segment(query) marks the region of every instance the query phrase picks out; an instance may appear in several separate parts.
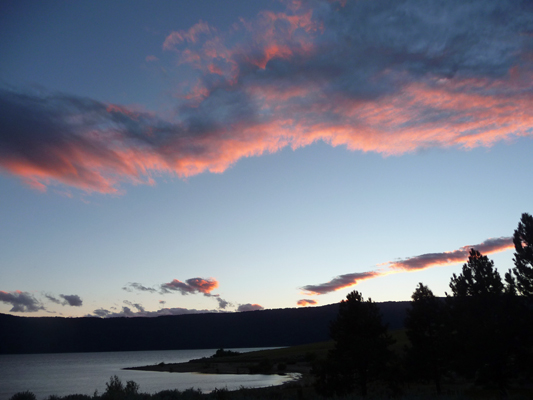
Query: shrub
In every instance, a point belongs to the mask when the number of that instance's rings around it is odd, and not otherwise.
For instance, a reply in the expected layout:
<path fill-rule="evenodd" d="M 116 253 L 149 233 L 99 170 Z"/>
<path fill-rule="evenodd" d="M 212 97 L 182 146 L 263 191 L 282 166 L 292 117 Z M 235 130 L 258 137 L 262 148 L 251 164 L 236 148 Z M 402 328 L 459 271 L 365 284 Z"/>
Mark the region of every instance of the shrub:
<path fill-rule="evenodd" d="M 105 400 L 118 400 L 129 399 L 133 398 L 137 396 L 139 391 L 139 386 L 136 382 L 132 381 L 127 381 L 126 385 L 124 385 L 118 376 L 115 375 L 110 378 L 110 381 L 106 385 L 106 390 L 101 397 Z"/>
<path fill-rule="evenodd" d="M 222 349 L 218 349 L 214 355 L 212 356 L 213 358 L 224 357 L 230 357 L 240 355 L 241 353 L 236 351 L 226 350 Z"/>
<path fill-rule="evenodd" d="M 34 393 L 29 391 L 25 391 L 23 392 L 19 392 L 14 394 L 9 400 L 36 400 L 36 397 Z"/>

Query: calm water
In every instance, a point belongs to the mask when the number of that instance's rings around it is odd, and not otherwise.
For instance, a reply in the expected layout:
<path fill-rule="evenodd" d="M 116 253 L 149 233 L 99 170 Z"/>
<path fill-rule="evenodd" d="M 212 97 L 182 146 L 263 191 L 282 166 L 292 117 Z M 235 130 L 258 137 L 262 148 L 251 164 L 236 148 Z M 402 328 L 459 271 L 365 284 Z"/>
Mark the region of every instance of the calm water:
<path fill-rule="evenodd" d="M 100 394 L 104 392 L 106 383 L 112 375 L 117 375 L 124 383 L 129 380 L 133 380 L 139 384 L 141 392 L 152 393 L 167 389 L 176 389 L 183 390 L 193 387 L 206 392 L 219 388 L 237 389 L 242 386 L 247 387 L 262 387 L 281 384 L 294 376 L 262 375 L 211 375 L 192 373 L 175 373 L 121 370 L 127 367 L 157 364 L 161 362 L 169 363 L 184 362 L 189 360 L 213 355 L 216 349 L 206 349 L 204 350 L 187 350 L 85 353 L 12 355 L 0 355 L 0 400 L 8 400 L 14 393 L 28 390 L 36 394 L 38 400 L 42 400 L 53 394 L 62 396 L 76 393 L 92 395 L 96 389 Z M 251 351 L 259 349 L 232 349 L 241 352 Z"/>

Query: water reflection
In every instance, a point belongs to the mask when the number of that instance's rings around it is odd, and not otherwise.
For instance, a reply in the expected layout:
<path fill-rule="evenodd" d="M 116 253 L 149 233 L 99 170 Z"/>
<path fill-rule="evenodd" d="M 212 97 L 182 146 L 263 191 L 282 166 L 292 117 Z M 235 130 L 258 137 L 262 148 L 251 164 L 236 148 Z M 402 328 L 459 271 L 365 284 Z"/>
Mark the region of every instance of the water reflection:
<path fill-rule="evenodd" d="M 61 396 L 75 393 L 91 395 L 97 390 L 101 394 L 105 389 L 105 384 L 112 375 L 116 375 L 124 382 L 132 380 L 140 384 L 140 392 L 153 393 L 163 390 L 197 388 L 205 392 L 211 391 L 217 388 L 237 389 L 241 387 L 262 387 L 280 384 L 289 380 L 294 379 L 296 375 L 212 375 L 196 373 L 176 373 L 122 370 L 125 367 L 159 364 L 160 362 L 171 363 L 185 362 L 192 359 L 212 356 L 216 350 L 212 349 L 196 350 L 149 351 L 135 352 L 77 353 L 56 354 L 0 355 L 0 400 L 8 400 L 14 393 L 28 390 L 36 394 L 38 400 L 43 399 L 53 394 Z M 260 350 L 258 349 L 233 349 L 242 352 Z"/>

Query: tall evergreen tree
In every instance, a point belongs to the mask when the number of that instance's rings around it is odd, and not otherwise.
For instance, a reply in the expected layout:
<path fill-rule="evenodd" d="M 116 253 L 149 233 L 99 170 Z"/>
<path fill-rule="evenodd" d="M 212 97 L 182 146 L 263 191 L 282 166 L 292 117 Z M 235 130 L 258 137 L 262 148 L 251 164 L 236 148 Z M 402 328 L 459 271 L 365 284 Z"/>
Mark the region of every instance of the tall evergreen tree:
<path fill-rule="evenodd" d="M 432 379 L 435 384 L 437 393 L 441 393 L 441 377 L 443 372 L 446 367 L 446 339 L 445 326 L 444 305 L 441 299 L 437 298 L 429 288 L 420 282 L 412 296 L 411 308 L 408 309 L 405 322 L 406 332 L 411 344 L 407 352 L 407 357 L 410 370 L 423 379 Z"/>
<path fill-rule="evenodd" d="M 450 284 L 453 296 L 448 301 L 453 321 L 454 336 L 453 347 L 454 358 L 457 362 L 456 368 L 467 376 L 476 374 L 479 382 L 486 383 L 490 382 L 498 384 L 500 390 L 505 391 L 508 366 L 511 359 L 512 347 L 512 330 L 508 324 L 506 298 L 512 295 L 512 291 L 505 290 L 501 277 L 494 267 L 494 263 L 475 249 L 471 249 L 467 263 L 463 265 L 462 272 L 459 276 L 453 274 Z"/>
<path fill-rule="evenodd" d="M 533 217 L 527 213 L 523 213 L 519 222 L 518 226 L 513 235 L 513 241 L 515 248 L 514 259 L 515 267 L 512 271 L 515 277 L 508 278 L 516 282 L 515 289 L 521 296 L 515 296 L 513 300 L 514 306 L 509 314 L 513 319 L 513 325 L 516 331 L 515 340 L 517 344 L 516 360 L 519 370 L 528 374 L 533 374 L 533 266 Z"/>
<path fill-rule="evenodd" d="M 450 286 L 454 297 L 461 298 L 469 297 L 478 299 L 501 295 L 504 288 L 501 277 L 494 266 L 494 262 L 483 255 L 478 251 L 472 248 L 470 251 L 467 263 L 463 265 L 462 272 L 459 276 L 453 275 L 451 279 Z"/>
<path fill-rule="evenodd" d="M 335 347 L 329 354 L 326 362 L 315 370 L 317 381 L 317 391 L 322 394 L 329 395 L 344 395 L 353 391 L 358 387 L 362 396 L 366 396 L 369 382 L 383 374 L 392 353 L 388 348 L 394 341 L 388 333 L 388 329 L 382 322 L 381 314 L 376 304 L 369 298 L 366 302 L 360 292 L 354 291 L 347 295 L 346 299 L 341 302 L 337 318 L 332 324 L 330 330 L 331 336 L 335 342 Z"/>
<path fill-rule="evenodd" d="M 527 213 L 523 213 L 517 228 L 514 232 L 513 241 L 515 248 L 514 259 L 515 267 L 513 271 L 516 276 L 518 290 L 522 295 L 526 296 L 531 300 L 533 300 L 533 216 Z"/>

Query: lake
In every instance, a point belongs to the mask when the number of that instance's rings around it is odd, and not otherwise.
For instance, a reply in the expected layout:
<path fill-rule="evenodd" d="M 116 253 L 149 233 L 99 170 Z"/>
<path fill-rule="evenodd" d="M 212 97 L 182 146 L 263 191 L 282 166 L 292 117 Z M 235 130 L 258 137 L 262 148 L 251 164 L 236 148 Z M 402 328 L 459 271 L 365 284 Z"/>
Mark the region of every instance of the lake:
<path fill-rule="evenodd" d="M 208 392 L 218 388 L 237 389 L 241 387 L 263 387 L 281 384 L 295 378 L 295 375 L 280 376 L 276 375 L 211 375 L 195 373 L 175 373 L 122 370 L 122 368 L 157 364 L 162 362 L 169 363 L 186 362 L 190 360 L 214 355 L 216 349 L 194 350 L 143 351 L 129 352 L 77 353 L 44 354 L 0 355 L 0 400 L 7 400 L 15 393 L 28 390 L 36 394 L 38 400 L 42 400 L 53 394 L 61 396 L 77 393 L 91 395 L 97 390 L 99 394 L 103 393 L 111 376 L 116 375 L 124 382 L 132 380 L 140 384 L 140 392 L 153 393 L 168 389 L 184 390 L 193 387 Z M 260 350 L 261 349 L 230 349 L 241 352 Z"/>

